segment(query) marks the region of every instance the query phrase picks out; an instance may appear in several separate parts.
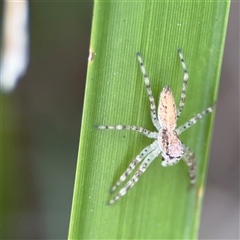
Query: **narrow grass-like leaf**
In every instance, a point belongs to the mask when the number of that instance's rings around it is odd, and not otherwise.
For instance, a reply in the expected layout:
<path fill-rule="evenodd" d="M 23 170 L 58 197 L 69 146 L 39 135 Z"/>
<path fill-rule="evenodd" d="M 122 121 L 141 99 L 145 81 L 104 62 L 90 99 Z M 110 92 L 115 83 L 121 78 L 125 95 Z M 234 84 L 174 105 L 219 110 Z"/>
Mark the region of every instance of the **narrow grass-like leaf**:
<path fill-rule="evenodd" d="M 150 106 L 143 79 L 136 57 L 136 51 L 141 52 L 150 79 L 154 97 L 158 102 L 158 97 L 164 85 L 169 85 L 173 91 L 177 105 L 180 99 L 183 74 L 177 51 L 181 46 L 190 76 L 187 91 L 186 103 L 181 116 L 178 122 L 178 126 L 184 123 L 201 111 L 212 105 L 217 98 L 219 79 L 230 1 L 136 1 L 132 2 L 122 1 L 95 1 L 90 48 L 91 52 L 86 85 L 84 108 L 72 211 L 68 239 L 193 239 L 197 237 L 207 164 L 214 114 L 206 116 L 180 136 L 181 140 L 195 151 L 197 164 L 197 183 L 194 189 L 189 190 L 188 166 L 182 161 L 174 167 L 161 168 L 161 157 L 157 158 L 143 175 L 137 184 L 122 198 L 110 207 L 105 204 L 110 200 L 109 190 L 137 154 L 153 141 L 135 132 L 125 131 L 102 131 L 94 128 L 94 125 L 109 125 L 124 124 L 141 126 L 154 131 L 150 116 Z"/>

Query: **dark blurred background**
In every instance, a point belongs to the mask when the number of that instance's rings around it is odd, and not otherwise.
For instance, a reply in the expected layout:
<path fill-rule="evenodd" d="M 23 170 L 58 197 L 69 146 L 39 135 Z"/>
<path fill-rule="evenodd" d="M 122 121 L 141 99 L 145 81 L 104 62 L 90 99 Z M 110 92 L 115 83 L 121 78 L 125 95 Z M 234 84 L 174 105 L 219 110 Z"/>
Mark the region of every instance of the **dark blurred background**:
<path fill-rule="evenodd" d="M 30 3 L 30 63 L 26 74 L 21 80 L 13 93 L 1 96 L 2 116 L 2 176 L 3 182 L 1 191 L 3 198 L 2 239 L 67 239 L 68 232 L 79 140 L 89 46 L 93 4 L 89 2 L 39 2 L 35 1 Z M 201 222 L 200 239 L 239 239 L 239 3 L 232 2 L 221 76 L 220 89 L 215 122 L 206 191 Z"/>

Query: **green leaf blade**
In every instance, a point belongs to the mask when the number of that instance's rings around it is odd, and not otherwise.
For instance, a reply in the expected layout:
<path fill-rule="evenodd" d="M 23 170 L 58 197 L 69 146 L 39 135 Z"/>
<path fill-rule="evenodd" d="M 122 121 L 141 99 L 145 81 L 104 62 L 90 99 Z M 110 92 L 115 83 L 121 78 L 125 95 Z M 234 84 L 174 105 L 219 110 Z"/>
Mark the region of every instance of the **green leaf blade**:
<path fill-rule="evenodd" d="M 147 238 L 164 239 L 193 239 L 197 237 L 207 164 L 213 121 L 213 114 L 206 116 L 180 136 L 181 140 L 195 151 L 197 164 L 197 183 L 195 188 L 189 191 L 189 178 L 187 165 L 182 161 L 174 167 L 161 168 L 161 157 L 156 158 L 138 182 L 128 193 L 112 206 L 105 206 L 112 196 L 108 192 L 131 162 L 143 148 L 151 144 L 152 140 L 134 132 L 128 131 L 104 131 L 94 128 L 95 125 L 112 125 L 121 124 L 142 126 L 152 131 L 156 131 L 151 121 L 149 102 L 140 69 L 136 57 L 136 52 L 140 50 L 151 82 L 154 97 L 157 105 L 160 92 L 165 85 L 169 85 L 173 92 L 177 106 L 179 104 L 183 75 L 176 49 L 181 46 L 190 76 L 187 91 L 186 103 L 178 123 L 178 127 L 209 106 L 216 100 L 219 81 L 219 76 L 229 8 L 229 2 L 121 2 L 105 2 L 101 1 L 95 3 L 90 49 L 93 53 L 93 58 L 89 63 L 88 69 L 78 163 L 69 233 L 69 239 L 142 239 Z"/>

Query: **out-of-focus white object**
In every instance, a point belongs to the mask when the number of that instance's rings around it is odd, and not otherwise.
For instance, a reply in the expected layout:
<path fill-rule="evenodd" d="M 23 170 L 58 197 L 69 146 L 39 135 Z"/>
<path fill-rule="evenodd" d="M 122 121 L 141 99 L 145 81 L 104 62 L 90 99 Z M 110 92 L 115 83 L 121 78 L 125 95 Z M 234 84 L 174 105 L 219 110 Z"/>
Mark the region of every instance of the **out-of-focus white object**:
<path fill-rule="evenodd" d="M 22 77 L 26 70 L 28 63 L 29 58 L 28 54 L 29 42 L 28 19 L 28 0 L 14 0 L 16 1 L 5 0 L 4 3 L 3 13 L 2 40 L 1 50 L 0 73 L 0 79 L 1 83 L 0 85 L 1 91 L 7 93 L 13 91 L 20 77 Z"/>

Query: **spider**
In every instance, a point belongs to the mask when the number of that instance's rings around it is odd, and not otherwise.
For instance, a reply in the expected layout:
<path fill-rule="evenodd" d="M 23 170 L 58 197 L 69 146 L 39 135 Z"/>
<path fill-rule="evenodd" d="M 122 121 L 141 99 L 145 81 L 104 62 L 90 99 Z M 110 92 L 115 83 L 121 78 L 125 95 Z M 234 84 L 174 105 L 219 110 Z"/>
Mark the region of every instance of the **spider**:
<path fill-rule="evenodd" d="M 137 51 L 137 58 L 143 75 L 146 88 L 150 101 L 151 117 L 152 121 L 158 132 L 152 132 L 141 127 L 137 126 L 124 125 L 108 126 L 96 126 L 96 128 L 104 130 L 131 130 L 136 131 L 146 136 L 146 137 L 156 139 L 153 143 L 142 150 L 131 163 L 111 190 L 110 193 L 113 193 L 117 188 L 127 177 L 131 173 L 138 163 L 143 161 L 134 175 L 119 192 L 108 204 L 108 206 L 112 204 L 124 195 L 132 188 L 156 157 L 161 154 L 162 156 L 162 165 L 164 167 L 173 165 L 177 163 L 182 159 L 185 161 L 189 168 L 189 173 L 191 186 L 195 185 L 195 175 L 196 167 L 195 156 L 192 150 L 181 142 L 178 136 L 179 135 L 194 124 L 205 115 L 213 111 L 214 105 L 199 113 L 197 115 L 181 126 L 177 128 L 177 120 L 180 116 L 184 106 L 186 94 L 186 89 L 189 76 L 181 49 L 178 49 L 181 64 L 184 72 L 181 98 L 178 109 L 176 107 L 173 95 L 168 85 L 164 87 L 160 95 L 158 107 L 158 117 L 157 115 L 155 102 L 150 85 L 150 81 L 146 72 L 141 55 Z"/>

